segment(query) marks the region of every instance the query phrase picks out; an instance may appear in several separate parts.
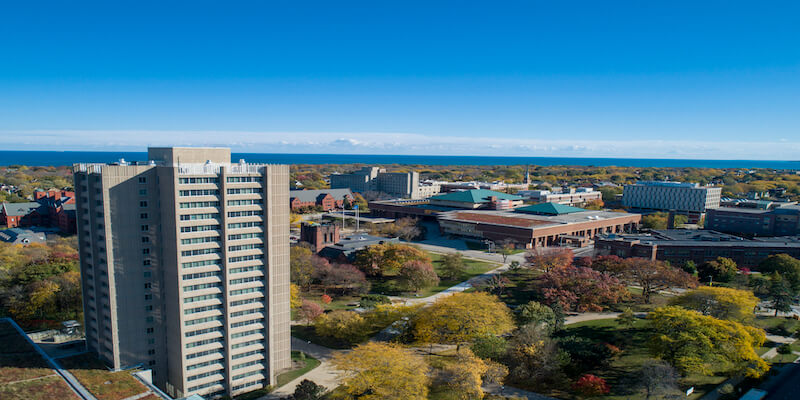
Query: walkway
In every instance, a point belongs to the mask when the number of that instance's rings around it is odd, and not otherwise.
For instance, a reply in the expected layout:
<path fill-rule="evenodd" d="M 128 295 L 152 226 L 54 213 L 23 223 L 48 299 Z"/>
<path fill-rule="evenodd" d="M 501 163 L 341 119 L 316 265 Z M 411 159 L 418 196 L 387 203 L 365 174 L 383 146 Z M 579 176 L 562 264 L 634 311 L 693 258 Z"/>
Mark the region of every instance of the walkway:
<path fill-rule="evenodd" d="M 331 390 L 339 386 L 339 381 L 336 372 L 330 362 L 331 358 L 337 351 L 296 338 L 292 337 L 291 345 L 293 351 L 300 351 L 320 361 L 320 365 L 303 375 L 278 388 L 267 396 L 261 398 L 260 400 L 265 400 L 282 399 L 294 393 L 295 389 L 299 383 L 306 379 L 310 380 Z"/>

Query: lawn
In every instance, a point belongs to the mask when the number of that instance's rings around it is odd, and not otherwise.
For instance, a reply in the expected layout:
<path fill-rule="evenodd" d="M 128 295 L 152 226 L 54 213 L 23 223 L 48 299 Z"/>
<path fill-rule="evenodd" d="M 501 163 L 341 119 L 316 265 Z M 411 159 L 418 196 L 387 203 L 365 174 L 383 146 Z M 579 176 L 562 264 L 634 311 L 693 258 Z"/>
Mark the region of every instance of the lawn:
<path fill-rule="evenodd" d="M 568 325 L 561 335 L 575 335 L 588 338 L 601 343 L 610 343 L 623 350 L 620 356 L 610 362 L 607 367 L 601 367 L 593 371 L 586 371 L 605 378 L 612 389 L 610 394 L 598 398 L 615 400 L 644 398 L 644 392 L 637 387 L 637 375 L 644 362 L 652 358 L 647 348 L 647 341 L 651 333 L 648 320 L 637 320 L 631 329 L 619 327 L 614 319 L 608 320 L 598 320 Z M 680 380 L 680 388 L 684 390 L 694 386 L 694 393 L 689 399 L 697 399 L 727 379 L 723 376 L 713 376 L 691 375 Z"/>
<path fill-rule="evenodd" d="M 62 400 L 79 399 L 60 376 L 52 375 L 33 380 L 13 383 L 8 383 L 0 385 L 0 399 L 9 400 L 46 400 L 57 399 Z"/>
<path fill-rule="evenodd" d="M 345 341 L 341 341 L 331 337 L 317 335 L 313 326 L 299 325 L 291 325 L 291 336 L 329 348 L 334 349 L 347 349 L 352 348 L 351 344 Z"/>
<path fill-rule="evenodd" d="M 800 321 L 780 316 L 777 317 L 758 315 L 753 322 L 753 325 L 763 329 L 770 334 L 785 336 L 790 336 L 794 333 L 797 332 L 800 327 Z"/>
<path fill-rule="evenodd" d="M 303 375 L 320 365 L 320 361 L 307 355 L 303 358 L 300 351 L 292 351 L 291 354 L 293 365 L 303 363 L 300 367 L 283 373 L 277 376 L 277 386 L 280 387 Z"/>
<path fill-rule="evenodd" d="M 372 283 L 372 293 L 391 295 L 410 295 L 418 297 L 426 297 L 435 294 L 469 279 L 487 272 L 500 266 L 501 264 L 472 259 L 464 258 L 464 263 L 466 267 L 465 272 L 454 279 L 441 279 L 438 285 L 421 290 L 416 293 L 405 291 L 397 275 L 369 278 Z M 440 276 L 442 273 L 441 269 L 443 254 L 428 252 L 435 270 Z"/>
<path fill-rule="evenodd" d="M 100 400 L 121 400 L 131 396 L 146 392 L 148 389 L 132 376 L 131 371 L 123 371 L 113 372 L 108 370 L 102 361 L 87 353 L 71 357 L 60 359 L 59 363 L 77 378 L 83 386 Z"/>

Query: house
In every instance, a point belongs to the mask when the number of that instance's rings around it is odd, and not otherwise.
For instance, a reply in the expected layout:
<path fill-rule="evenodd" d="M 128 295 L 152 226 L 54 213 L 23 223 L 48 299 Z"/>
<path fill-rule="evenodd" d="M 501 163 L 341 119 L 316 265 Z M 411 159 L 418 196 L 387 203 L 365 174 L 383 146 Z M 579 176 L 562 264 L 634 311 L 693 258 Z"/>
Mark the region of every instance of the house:
<path fill-rule="evenodd" d="M 303 208 L 311 208 L 318 207 L 323 210 L 328 211 L 348 205 L 352 204 L 354 197 L 352 193 L 349 189 L 324 189 L 322 190 L 290 190 L 290 206 L 292 211 L 296 211 Z"/>

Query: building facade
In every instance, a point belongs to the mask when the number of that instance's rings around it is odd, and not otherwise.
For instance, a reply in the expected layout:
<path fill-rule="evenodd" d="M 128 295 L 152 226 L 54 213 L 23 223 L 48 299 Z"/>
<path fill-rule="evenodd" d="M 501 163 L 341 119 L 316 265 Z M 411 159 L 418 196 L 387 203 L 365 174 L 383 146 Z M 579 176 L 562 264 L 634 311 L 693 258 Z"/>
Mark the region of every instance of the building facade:
<path fill-rule="evenodd" d="M 556 193 L 546 190 L 525 190 L 517 192 L 516 194 L 534 202 L 541 203 L 554 203 L 571 206 L 582 206 L 590 202 L 597 201 L 602 201 L 602 193 L 589 188 L 570 188 L 568 192 Z"/>
<path fill-rule="evenodd" d="M 238 163 L 230 164 L 230 150 L 217 148 L 149 148 L 147 163 L 75 164 L 74 172 L 87 347 L 114 368 L 142 365 L 152 370 L 154 383 L 173 397 L 234 395 L 275 384 L 277 373 L 290 367 L 289 252 L 289 166 Z"/>
<path fill-rule="evenodd" d="M 706 229 L 749 237 L 764 236 L 787 236 L 800 235 L 800 206 L 794 205 L 788 205 L 770 209 L 762 209 L 739 207 L 723 207 L 709 210 L 706 217 Z"/>
<path fill-rule="evenodd" d="M 392 196 L 403 198 L 415 199 L 426 198 L 439 192 L 439 186 L 429 185 L 420 185 L 419 172 L 386 172 L 385 169 L 374 167 L 363 167 L 362 169 L 346 174 L 334 174 L 330 176 L 330 185 L 332 189 L 350 189 L 351 191 L 361 193 L 371 191 L 382 192 Z"/>
<path fill-rule="evenodd" d="M 338 208 L 340 209 L 346 205 L 351 205 L 354 200 L 352 192 L 348 189 L 324 189 L 320 190 L 290 190 L 290 206 L 293 211 L 297 211 L 304 208 L 311 208 L 318 207 L 326 211 L 334 210 Z"/>
<path fill-rule="evenodd" d="M 698 184 L 674 182 L 643 181 L 635 184 L 625 185 L 623 191 L 623 206 L 630 208 L 645 210 L 673 211 L 699 213 L 703 213 L 708 209 L 720 207 L 721 187 L 715 187 L 699 186 Z"/>
<path fill-rule="evenodd" d="M 335 244 L 340 241 L 340 226 L 335 224 L 305 223 L 301 224 L 300 241 L 310 244 L 315 252 L 318 252 L 326 246 Z"/>

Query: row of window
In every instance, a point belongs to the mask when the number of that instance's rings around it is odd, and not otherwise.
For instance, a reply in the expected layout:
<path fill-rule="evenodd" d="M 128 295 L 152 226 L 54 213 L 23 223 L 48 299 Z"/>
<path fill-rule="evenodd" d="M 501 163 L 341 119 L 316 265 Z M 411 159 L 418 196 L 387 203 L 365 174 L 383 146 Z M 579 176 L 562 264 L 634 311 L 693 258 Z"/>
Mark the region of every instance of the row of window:
<path fill-rule="evenodd" d="M 183 291 L 186 292 L 194 291 L 199 290 L 211 288 L 219 288 L 222 286 L 220 282 L 217 282 L 213 283 L 208 283 L 192 285 L 183 287 Z"/>
<path fill-rule="evenodd" d="M 246 377 L 255 375 L 260 374 L 261 374 L 263 368 L 263 364 L 262 367 L 262 369 L 257 370 L 241 374 L 237 375 L 234 375 L 232 379 L 235 380 L 241 379 Z"/>
<path fill-rule="evenodd" d="M 258 298 L 253 298 L 251 299 L 239 300 L 231 302 L 230 305 L 232 307 L 248 304 L 259 302 L 262 300 Z"/>
<path fill-rule="evenodd" d="M 251 330 L 237 333 L 231 335 L 231 338 L 238 338 L 256 334 L 258 334 L 262 333 L 262 329 L 255 329 Z"/>
<path fill-rule="evenodd" d="M 238 177 L 240 176 L 235 176 L 233 177 L 227 177 L 226 180 L 229 183 L 241 183 L 256 182 L 260 182 L 261 178 L 261 177 L 250 176 L 246 176 Z"/>
<path fill-rule="evenodd" d="M 227 260 L 231 263 L 263 259 L 265 255 L 261 254 L 258 254 L 254 255 L 249 255 L 243 256 L 231 257 Z"/>
<path fill-rule="evenodd" d="M 259 188 L 233 188 L 231 189 L 227 189 L 227 194 L 258 194 L 262 193 L 263 189 Z"/>
<path fill-rule="evenodd" d="M 220 310 L 223 308 L 219 305 L 214 305 L 212 306 L 205 306 L 188 309 L 184 310 L 184 314 L 187 315 L 208 311 L 216 310 Z"/>
<path fill-rule="evenodd" d="M 235 279 L 230 280 L 230 284 L 232 285 L 246 283 L 255 282 L 259 282 L 263 281 L 263 277 L 259 276 L 257 277 L 251 277 Z"/>
<path fill-rule="evenodd" d="M 215 364 L 219 364 L 220 363 L 220 359 L 215 359 L 217 360 L 211 360 L 187 366 L 187 371 L 196 369 L 204 367 Z"/>
<path fill-rule="evenodd" d="M 232 370 L 240 369 L 259 364 L 263 363 L 263 361 L 261 360 L 255 360 L 247 362 L 241 364 L 233 365 Z"/>
<path fill-rule="evenodd" d="M 219 294 L 211 294 L 209 295 L 202 295 L 184 298 L 184 303 L 189 303 L 202 301 L 207 300 L 217 299 L 221 300 L 223 295 Z"/>
<path fill-rule="evenodd" d="M 217 381 L 205 383 L 200 385 L 189 387 L 187 391 L 192 392 L 199 390 L 205 389 L 210 387 L 218 385 L 222 385 L 223 381 L 222 379 Z"/>
<path fill-rule="evenodd" d="M 181 209 L 196 208 L 218 207 L 221 203 L 218 201 L 202 201 L 198 202 L 181 202 L 179 206 Z"/>
<path fill-rule="evenodd" d="M 255 205 L 262 205 L 263 203 L 263 199 L 243 199 L 241 200 L 228 200 L 227 203 L 228 206 L 234 206 Z"/>
<path fill-rule="evenodd" d="M 186 262 L 182 263 L 182 268 L 192 268 L 206 266 L 215 266 L 219 267 L 219 260 L 204 260 L 200 261 Z"/>
<path fill-rule="evenodd" d="M 200 196 L 219 195 L 220 191 L 217 189 L 194 189 L 190 190 L 179 190 L 179 197 Z"/>
<path fill-rule="evenodd" d="M 207 243 L 218 243 L 219 237 L 217 236 L 209 236 L 207 237 L 202 237 L 185 239 L 181 239 L 181 244 L 184 245 L 196 244 Z"/>
<path fill-rule="evenodd" d="M 236 217 L 257 216 L 262 216 L 263 214 L 263 210 L 246 210 L 244 211 L 232 211 L 227 213 L 228 217 Z"/>
<path fill-rule="evenodd" d="M 231 313 L 230 316 L 232 318 L 262 312 L 262 308 L 257 308 L 255 309 L 250 309 Z"/>
<path fill-rule="evenodd" d="M 199 214 L 192 214 L 180 215 L 180 220 L 183 221 L 196 220 L 215 219 L 219 219 L 220 215 L 219 213 L 203 213 Z"/>
<path fill-rule="evenodd" d="M 252 340 L 232 345 L 231 348 L 234 349 L 245 347 L 261 343 L 263 342 L 263 339 L 255 339 L 257 340 Z"/>
<path fill-rule="evenodd" d="M 219 248 L 206 248 L 204 249 L 185 250 L 180 253 L 184 257 L 212 254 L 220 254 L 221 252 Z"/>
<path fill-rule="evenodd" d="M 189 376 L 186 381 L 192 381 L 219 374 L 221 373 L 218 368 L 218 370 L 210 371 L 203 373 L 195 375 Z"/>
<path fill-rule="evenodd" d="M 238 359 L 254 355 L 261 354 L 263 353 L 263 350 L 252 350 L 246 352 L 232 355 L 231 359 Z"/>
<path fill-rule="evenodd" d="M 255 324 L 262 323 L 263 323 L 264 319 L 262 318 L 258 318 L 256 319 L 255 319 L 233 323 L 231 324 L 231 328 L 236 328 Z"/>
<path fill-rule="evenodd" d="M 250 221 L 252 222 L 233 223 L 229 223 L 228 225 L 228 229 L 246 228 L 253 227 L 258 227 L 262 226 L 262 223 L 257 221 Z"/>
<path fill-rule="evenodd" d="M 217 271 L 213 271 L 211 272 L 205 272 L 199 273 L 185 274 L 182 276 L 182 280 L 188 280 L 199 279 L 209 277 L 219 277 L 222 275 L 221 272 Z"/>
<path fill-rule="evenodd" d="M 260 232 L 254 232 L 254 233 L 232 234 L 228 235 L 228 240 L 239 240 L 256 238 L 260 238 L 263 234 Z"/>
<path fill-rule="evenodd" d="M 221 334 L 223 333 L 223 329 L 219 327 L 214 327 L 212 328 L 206 328 L 198 330 L 186 332 L 184 337 L 191 337 L 200 335 L 204 334 L 217 332 Z"/>
<path fill-rule="evenodd" d="M 191 232 L 214 231 L 221 229 L 221 225 L 200 225 L 198 226 L 187 226 L 181 227 L 181 232 L 184 233 Z"/>
<path fill-rule="evenodd" d="M 221 338 L 215 338 L 213 339 L 209 339 L 192 342 L 186 344 L 185 346 L 187 349 L 196 347 L 204 345 L 216 343 L 220 343 L 221 344 L 224 340 Z"/>
<path fill-rule="evenodd" d="M 263 268 L 262 267 L 261 265 L 255 265 L 251 266 L 234 268 L 230 268 L 229 272 L 231 274 L 241 273 L 254 271 L 259 271 Z"/>
<path fill-rule="evenodd" d="M 206 323 L 208 322 L 221 321 L 223 320 L 223 316 L 216 316 L 212 317 L 206 317 L 193 320 L 191 320 L 185 321 L 184 325 L 186 326 L 190 326 L 198 324 Z"/>
<path fill-rule="evenodd" d="M 228 246 L 228 251 L 232 252 L 233 251 L 238 251 L 254 249 L 263 249 L 264 247 L 263 243 L 255 243 L 251 244 Z"/>
<path fill-rule="evenodd" d="M 189 177 L 185 178 L 179 178 L 179 184 L 215 184 L 219 183 L 219 178 L 215 177 Z"/>
<path fill-rule="evenodd" d="M 239 295 L 251 293 L 261 292 L 261 288 L 249 288 L 245 289 L 232 290 L 228 293 L 232 296 Z"/>
<path fill-rule="evenodd" d="M 263 380 L 259 380 L 245 383 L 237 385 L 234 385 L 232 391 L 237 391 L 251 386 L 260 385 L 266 386 L 266 380 L 261 379 Z"/>
<path fill-rule="evenodd" d="M 219 353 L 221 354 L 219 349 L 214 349 L 212 350 L 208 350 L 200 352 L 189 354 L 186 356 L 187 360 L 213 354 L 215 353 Z"/>

